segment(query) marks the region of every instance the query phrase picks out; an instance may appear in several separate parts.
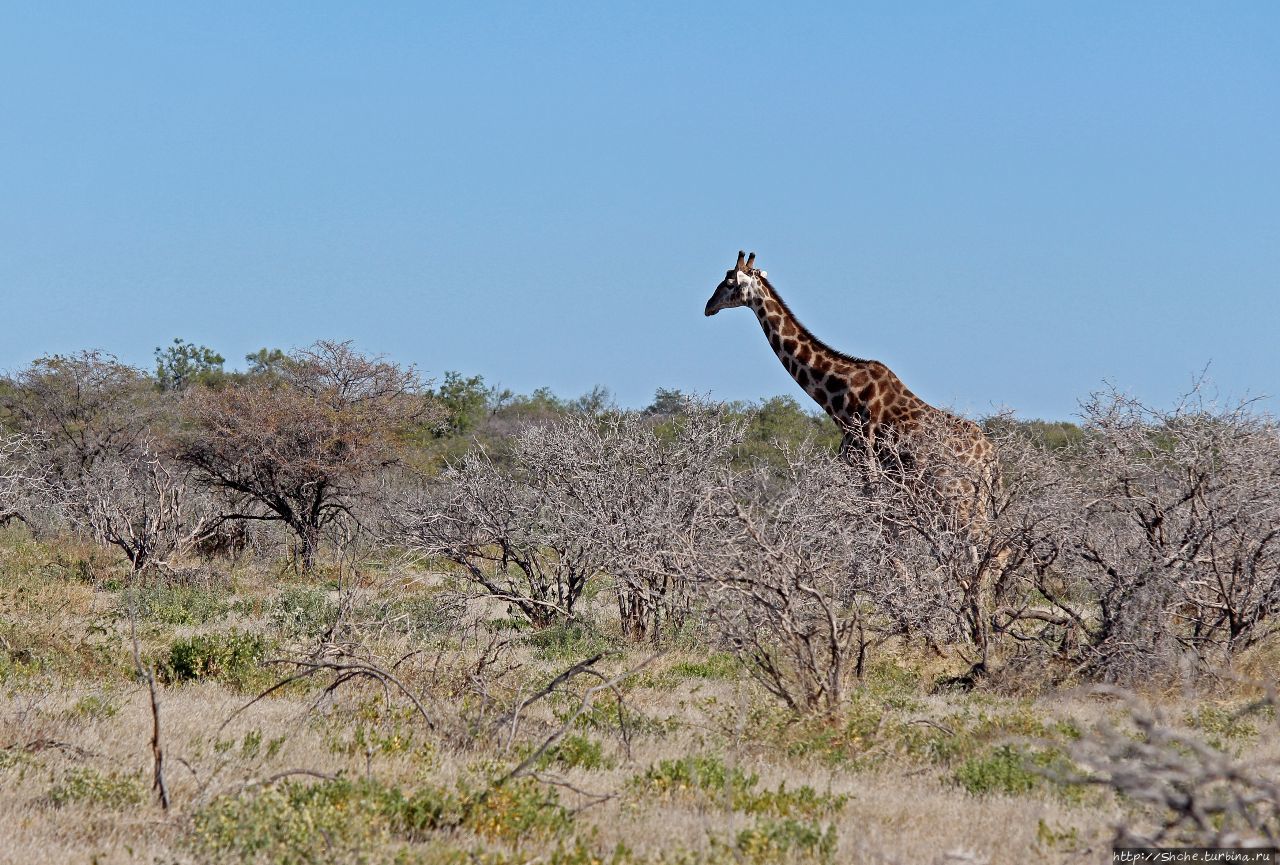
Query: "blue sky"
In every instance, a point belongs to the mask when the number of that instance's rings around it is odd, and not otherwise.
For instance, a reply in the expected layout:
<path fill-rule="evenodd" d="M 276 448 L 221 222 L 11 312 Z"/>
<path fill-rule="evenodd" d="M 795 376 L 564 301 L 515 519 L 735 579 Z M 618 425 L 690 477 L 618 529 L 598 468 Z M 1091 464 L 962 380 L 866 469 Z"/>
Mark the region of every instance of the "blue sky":
<path fill-rule="evenodd" d="M 0 367 L 13 369 L 42 354 L 97 346 L 149 366 L 152 348 L 180 335 L 236 359 L 255 349 L 336 337 L 416 365 L 432 376 L 453 368 L 524 392 L 542 384 L 569 396 L 603 383 L 626 405 L 645 405 L 659 386 L 741 400 L 798 391 L 744 309 L 705 319 L 701 307 L 741 246 L 752 249 L 802 321 L 836 348 L 885 361 L 924 399 L 979 415 L 1007 405 L 1025 416 L 1065 418 L 1103 379 L 1165 404 L 1205 365 L 1226 394 L 1276 394 L 1280 383 L 1280 4 L 1240 3 L 604 4 L 306 4 L 6 4 L 0 34 Z"/>

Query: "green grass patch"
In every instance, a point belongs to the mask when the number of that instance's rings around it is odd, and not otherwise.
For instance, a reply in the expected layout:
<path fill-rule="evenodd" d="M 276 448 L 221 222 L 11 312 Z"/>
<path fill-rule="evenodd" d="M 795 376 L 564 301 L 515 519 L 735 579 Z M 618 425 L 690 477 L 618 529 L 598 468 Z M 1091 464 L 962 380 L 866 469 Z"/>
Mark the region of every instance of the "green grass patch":
<path fill-rule="evenodd" d="M 611 639 L 586 623 L 580 621 L 554 625 L 531 632 L 525 639 L 535 650 L 536 656 L 545 661 L 577 661 L 615 648 L 615 641 Z"/>
<path fill-rule="evenodd" d="M 361 861 L 376 848 L 391 842 L 435 841 L 434 834 L 463 828 L 489 840 L 501 841 L 518 848 L 528 841 L 544 843 L 565 836 L 573 823 L 570 813 L 560 805 L 556 793 L 525 777 L 497 787 L 474 791 L 425 786 L 411 792 L 372 780 L 339 779 L 310 784 L 294 780 L 272 787 L 217 799 L 194 816 L 191 844 L 200 855 L 218 861 L 270 862 L 274 865 L 306 865 L 350 858 Z"/>
<path fill-rule="evenodd" d="M 806 784 L 789 790 L 784 782 L 775 789 L 759 789 L 759 776 L 728 765 L 717 755 L 694 755 L 674 760 L 664 760 L 650 767 L 643 774 L 632 779 L 630 786 L 633 791 L 654 795 L 663 799 L 695 801 L 746 814 L 791 819 L 795 818 L 808 819 L 835 814 L 844 809 L 848 796 L 818 792 Z"/>
<path fill-rule="evenodd" d="M 116 613 L 119 618 L 128 619 L 135 608 L 139 620 L 170 625 L 202 625 L 216 622 L 225 618 L 231 607 L 228 593 L 225 589 L 190 585 L 175 585 L 157 583 L 152 585 L 126 589 L 120 593 Z"/>
<path fill-rule="evenodd" d="M 682 660 L 664 670 L 643 673 L 635 679 L 635 685 L 662 690 L 672 690 L 687 681 L 733 681 L 739 678 L 743 670 L 741 662 L 730 653 L 716 652 L 703 658 Z"/>

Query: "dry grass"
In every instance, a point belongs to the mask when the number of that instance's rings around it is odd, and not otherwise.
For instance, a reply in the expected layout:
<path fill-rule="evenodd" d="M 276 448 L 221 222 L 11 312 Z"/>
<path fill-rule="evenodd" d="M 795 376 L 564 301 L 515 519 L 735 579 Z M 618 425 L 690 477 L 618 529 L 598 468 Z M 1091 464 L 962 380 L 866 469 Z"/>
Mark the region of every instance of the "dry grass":
<path fill-rule="evenodd" d="M 315 652 L 338 607 L 333 583 L 281 584 L 274 568 L 249 563 L 194 591 L 148 588 L 139 627 L 143 657 L 162 672 L 161 717 L 172 809 L 164 813 L 151 790 L 151 713 L 146 687 L 133 677 L 120 571 L 100 560 L 79 565 L 92 551 L 34 541 L 13 531 L 0 536 L 0 839 L 0 863 L 262 861 L 755 863 L 809 861 L 888 863 L 1108 861 L 1114 824 L 1136 817 L 1108 793 L 1062 786 L 1023 766 L 1019 754 L 1046 752 L 1118 714 L 1116 703 L 1074 692 L 1025 698 L 989 692 L 929 693 L 948 663 L 907 656 L 879 659 L 839 717 L 797 722 L 723 656 L 690 639 L 620 684 L 628 723 L 626 736 L 618 729 L 616 701 L 606 689 L 535 767 L 538 776 L 493 784 L 550 736 L 598 679 L 582 675 L 510 719 L 512 710 L 573 663 L 603 651 L 596 669 L 607 678 L 640 665 L 651 653 L 617 638 L 607 596 L 590 603 L 596 626 L 541 635 L 502 627 L 503 606 L 490 602 L 451 604 L 447 581 L 394 570 L 365 575 L 344 626 L 329 633 L 328 655 Z M 429 728 L 403 695 L 370 679 L 350 681 L 325 695 L 333 675 L 321 673 L 244 706 L 291 666 L 262 666 L 262 659 L 357 657 L 376 665 L 421 698 L 435 728 Z M 176 642 L 234 630 L 263 636 L 264 654 L 228 661 L 200 681 L 182 681 L 166 667 Z M 1226 725 L 1223 746 L 1264 761 L 1276 757 L 1275 737 Z M 1166 713 L 1198 719 L 1202 701 L 1185 695 L 1164 696 Z M 440 813 L 421 817 L 431 801 Z"/>

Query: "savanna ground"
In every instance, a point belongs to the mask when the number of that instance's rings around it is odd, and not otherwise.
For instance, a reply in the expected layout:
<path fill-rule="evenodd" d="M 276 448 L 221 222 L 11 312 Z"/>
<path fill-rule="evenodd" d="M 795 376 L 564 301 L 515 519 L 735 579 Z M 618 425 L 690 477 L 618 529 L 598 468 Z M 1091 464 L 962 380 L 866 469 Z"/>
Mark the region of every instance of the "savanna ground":
<path fill-rule="evenodd" d="M 448 567 L 418 561 L 323 567 L 305 580 L 285 561 L 256 558 L 177 571 L 132 586 L 128 565 L 100 548 L 66 541 L 36 541 L 21 527 L 0 532 L 0 681 L 4 681 L 0 726 L 0 862 L 727 862 L 1108 862 L 1114 824 L 1134 818 L 1135 804 L 1094 786 L 1067 784 L 1067 748 L 1098 723 L 1127 724 L 1123 701 L 1083 690 L 1005 697 L 999 687 L 962 691 L 939 685 L 963 668 L 949 659 L 883 651 L 839 715 L 804 719 L 784 711 L 729 655 L 709 650 L 696 625 L 659 656 L 622 638 L 602 586 L 592 586 L 581 622 L 532 632 L 493 600 L 464 600 Z M 1246 694 L 1229 688 L 1210 694 L 1152 693 L 1166 714 L 1230 754 L 1258 763 L 1277 757 L 1270 720 L 1235 715 Z M 137 675 L 130 632 L 135 615 L 142 662 L 157 671 L 163 769 L 172 805 L 163 811 L 153 788 L 152 713 L 147 685 Z M 255 697 L 304 669 L 288 661 L 308 658 L 321 640 L 333 645 L 333 666 Z M 341 680 L 362 659 L 388 677 Z M 598 654 L 602 659 L 538 697 L 557 677 Z"/>

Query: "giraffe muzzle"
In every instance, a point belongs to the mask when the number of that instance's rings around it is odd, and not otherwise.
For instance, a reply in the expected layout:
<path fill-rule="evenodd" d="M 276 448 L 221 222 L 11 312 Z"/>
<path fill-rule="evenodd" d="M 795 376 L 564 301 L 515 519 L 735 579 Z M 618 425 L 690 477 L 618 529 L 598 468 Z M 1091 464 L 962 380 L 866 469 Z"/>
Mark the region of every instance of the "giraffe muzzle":
<path fill-rule="evenodd" d="M 705 316 L 712 316 L 722 309 L 726 308 L 731 305 L 732 289 L 727 289 L 721 285 L 713 294 L 707 303 L 704 312 Z"/>

